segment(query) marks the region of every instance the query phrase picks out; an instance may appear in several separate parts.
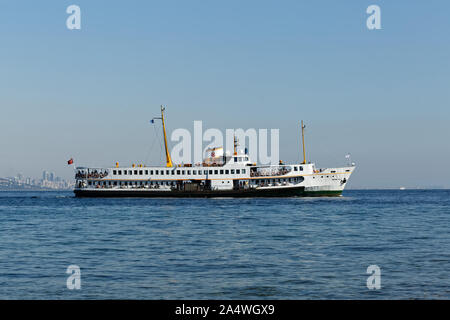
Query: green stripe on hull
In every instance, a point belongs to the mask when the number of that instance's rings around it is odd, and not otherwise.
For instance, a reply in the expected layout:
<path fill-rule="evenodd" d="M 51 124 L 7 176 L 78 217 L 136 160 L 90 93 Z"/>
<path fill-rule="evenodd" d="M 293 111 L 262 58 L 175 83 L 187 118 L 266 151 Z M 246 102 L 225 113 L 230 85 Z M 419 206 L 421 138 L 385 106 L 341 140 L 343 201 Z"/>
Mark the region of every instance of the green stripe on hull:
<path fill-rule="evenodd" d="M 340 196 L 342 195 L 342 191 L 336 191 L 325 190 L 321 191 L 303 191 L 303 196 L 308 196 L 315 197 L 313 196 L 328 197 L 333 197 Z"/>

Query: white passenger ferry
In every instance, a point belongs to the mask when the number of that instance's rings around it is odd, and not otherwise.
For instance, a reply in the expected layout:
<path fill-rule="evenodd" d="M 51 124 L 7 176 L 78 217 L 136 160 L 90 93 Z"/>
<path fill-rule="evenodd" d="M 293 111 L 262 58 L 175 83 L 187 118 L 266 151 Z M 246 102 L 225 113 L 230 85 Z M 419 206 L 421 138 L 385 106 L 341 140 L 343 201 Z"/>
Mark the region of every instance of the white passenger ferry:
<path fill-rule="evenodd" d="M 303 196 L 339 196 L 344 189 L 355 167 L 353 163 L 346 167 L 317 169 L 314 163 L 306 163 L 304 145 L 303 122 L 302 125 L 303 151 L 304 158 L 302 163 L 292 164 L 285 164 L 281 162 L 277 165 L 258 165 L 252 162 L 247 153 L 238 150 L 238 140 L 234 138 L 234 149 L 232 154 L 225 152 L 222 147 L 207 149 L 207 155 L 203 162 L 195 165 L 190 164 L 178 165 L 173 165 L 168 147 L 164 119 L 164 108 L 161 106 L 161 117 L 164 139 L 166 159 L 166 166 L 157 166 L 133 165 L 129 167 L 120 167 L 117 162 L 115 167 L 101 168 L 75 167 L 75 177 L 76 181 L 74 192 L 77 197 L 280 197 Z"/>

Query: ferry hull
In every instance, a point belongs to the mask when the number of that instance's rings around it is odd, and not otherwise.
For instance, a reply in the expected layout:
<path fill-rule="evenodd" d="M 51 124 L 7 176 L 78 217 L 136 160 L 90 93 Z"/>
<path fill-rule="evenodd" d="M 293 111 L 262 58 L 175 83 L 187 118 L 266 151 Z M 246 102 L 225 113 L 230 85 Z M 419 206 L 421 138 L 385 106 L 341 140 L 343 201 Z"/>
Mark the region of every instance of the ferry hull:
<path fill-rule="evenodd" d="M 165 198 L 200 198 L 223 197 L 233 197 L 237 198 L 242 197 L 248 198 L 253 197 L 293 197 L 334 196 L 341 196 L 343 190 L 331 190 L 306 191 L 304 186 L 301 187 L 265 189 L 259 189 L 221 190 L 184 191 L 167 191 L 133 190 L 88 190 L 84 189 L 80 190 L 74 190 L 75 196 L 78 197 L 105 198 L 136 197 L 148 198 L 152 197 Z"/>

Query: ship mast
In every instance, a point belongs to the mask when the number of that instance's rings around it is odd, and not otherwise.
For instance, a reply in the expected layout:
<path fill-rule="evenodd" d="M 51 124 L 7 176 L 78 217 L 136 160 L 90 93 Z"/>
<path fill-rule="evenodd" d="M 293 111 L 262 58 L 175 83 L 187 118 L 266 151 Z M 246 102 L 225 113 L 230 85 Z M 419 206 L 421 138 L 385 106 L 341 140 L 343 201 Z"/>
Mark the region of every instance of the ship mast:
<path fill-rule="evenodd" d="M 164 118 L 164 112 L 165 108 L 161 105 L 161 114 L 162 124 L 164 139 L 165 146 L 166 160 L 166 166 L 169 167 L 173 167 L 173 166 L 169 150 L 168 151 L 168 146 L 166 132 Z"/>
<path fill-rule="evenodd" d="M 306 158 L 305 149 L 304 132 L 305 127 L 303 123 L 303 119 L 301 122 L 302 144 L 303 150 L 303 160 L 302 164 L 306 164 Z"/>
<path fill-rule="evenodd" d="M 163 131 L 165 148 L 166 158 L 166 166 L 169 167 L 173 167 L 173 165 L 168 147 L 166 132 L 165 127 L 164 116 L 164 112 L 165 108 L 161 105 L 161 117 L 156 117 L 151 120 L 151 123 L 154 123 L 154 120 L 157 119 L 161 119 L 162 121 L 162 127 Z"/>

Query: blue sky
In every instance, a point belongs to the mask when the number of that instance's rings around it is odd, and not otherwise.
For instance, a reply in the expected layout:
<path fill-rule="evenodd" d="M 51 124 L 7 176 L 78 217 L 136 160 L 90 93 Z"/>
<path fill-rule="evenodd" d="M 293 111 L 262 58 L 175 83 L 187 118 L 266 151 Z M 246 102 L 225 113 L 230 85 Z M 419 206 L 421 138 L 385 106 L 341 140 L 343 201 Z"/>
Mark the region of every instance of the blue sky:
<path fill-rule="evenodd" d="M 163 1 L 8 1 L 0 0 L 0 176 L 11 176 L 19 173 L 38 177 L 44 169 L 54 171 L 60 176 L 69 177 L 74 173 L 66 164 L 67 158 L 74 157 L 77 165 L 110 166 L 118 160 L 122 166 L 140 162 L 157 163 L 161 159 L 159 148 L 151 148 L 156 134 L 148 120 L 157 115 L 161 104 L 167 105 L 168 131 L 178 128 L 192 129 L 194 120 L 203 120 L 203 128 L 280 128 L 281 159 L 290 162 L 300 158 L 298 124 L 302 118 L 307 124 L 307 157 L 321 167 L 345 164 L 345 154 L 349 152 L 358 166 L 349 187 L 409 187 L 450 186 L 449 152 L 450 88 L 449 1 Z M 81 30 L 68 30 L 66 8 L 72 4 L 80 5 L 82 18 Z M 368 30 L 366 8 L 372 4 L 380 5 L 382 30 Z"/>

